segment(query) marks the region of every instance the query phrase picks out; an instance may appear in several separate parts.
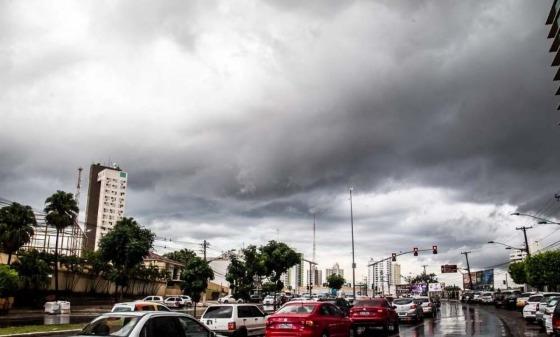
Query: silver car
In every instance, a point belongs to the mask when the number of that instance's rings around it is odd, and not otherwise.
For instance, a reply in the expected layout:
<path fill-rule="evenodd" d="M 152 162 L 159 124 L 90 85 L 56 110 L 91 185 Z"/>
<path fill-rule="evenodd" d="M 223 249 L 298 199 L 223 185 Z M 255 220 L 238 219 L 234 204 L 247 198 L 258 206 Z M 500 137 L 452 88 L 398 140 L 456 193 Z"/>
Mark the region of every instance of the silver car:
<path fill-rule="evenodd" d="M 96 318 L 83 328 L 83 330 L 77 336 L 113 336 L 142 337 L 185 336 L 200 337 L 216 337 L 217 335 L 193 317 L 187 314 L 171 312 L 124 312 L 122 313 L 110 313 L 104 314 Z"/>
<path fill-rule="evenodd" d="M 392 304 L 400 320 L 415 321 L 420 321 L 423 317 L 423 310 L 421 305 L 417 305 L 412 298 L 401 298 L 393 300 Z"/>
<path fill-rule="evenodd" d="M 548 303 L 550 299 L 560 296 L 560 293 L 543 293 L 535 314 L 535 322 L 540 325 L 544 327 L 544 317 L 546 308 Z"/>
<path fill-rule="evenodd" d="M 420 296 L 422 297 L 416 297 L 413 299 L 414 303 L 422 308 L 423 314 L 424 316 L 428 316 L 435 317 L 436 315 L 436 308 L 434 304 L 429 297 L 425 296 Z"/>

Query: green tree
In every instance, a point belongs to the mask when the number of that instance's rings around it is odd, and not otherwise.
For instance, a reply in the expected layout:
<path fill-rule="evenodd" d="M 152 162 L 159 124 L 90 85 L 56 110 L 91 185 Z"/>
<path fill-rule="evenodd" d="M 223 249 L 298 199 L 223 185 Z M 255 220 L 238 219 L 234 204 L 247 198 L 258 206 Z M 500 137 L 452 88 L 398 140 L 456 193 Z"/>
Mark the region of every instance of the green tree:
<path fill-rule="evenodd" d="M 555 289 L 560 282 L 560 251 L 549 251 L 533 255 L 525 260 L 525 268 L 527 275 L 527 283 L 541 290 L 543 289 L 545 285 L 552 289 L 551 290 Z"/>
<path fill-rule="evenodd" d="M 77 204 L 72 193 L 68 193 L 59 190 L 45 200 L 46 205 L 44 209 L 46 213 L 46 218 L 47 225 L 54 226 L 56 229 L 55 254 L 54 274 L 55 282 L 55 294 L 58 294 L 59 285 L 58 280 L 58 256 L 59 254 L 58 249 L 60 233 L 66 228 L 72 226 L 77 220 L 77 215 L 79 211 Z"/>
<path fill-rule="evenodd" d="M 256 246 L 251 245 L 241 251 L 243 258 L 241 259 L 235 255 L 230 255 L 230 264 L 228 267 L 226 274 L 226 279 L 230 284 L 230 288 L 234 297 L 238 299 L 248 300 L 252 291 L 260 285 L 262 279 L 265 275 L 265 264 L 264 257 Z"/>
<path fill-rule="evenodd" d="M 194 251 L 187 249 L 180 249 L 182 250 L 170 252 L 163 255 L 165 257 L 184 264 L 185 265 L 187 265 L 190 260 L 195 257 L 196 257 L 196 253 Z"/>
<path fill-rule="evenodd" d="M 141 263 L 152 247 L 155 236 L 153 232 L 148 229 L 141 228 L 139 224 L 132 218 L 125 217 L 117 222 L 114 228 L 101 238 L 99 242 L 99 250 L 103 261 L 112 263 L 114 270 L 110 277 L 114 281 L 116 285 L 121 287 L 120 296 L 121 301 L 124 292 L 124 288 L 128 285 L 129 280 L 134 267 Z"/>
<path fill-rule="evenodd" d="M 68 290 L 73 291 L 79 280 L 80 274 L 82 274 L 84 270 L 84 259 L 81 258 L 75 255 L 70 255 L 66 256 L 60 256 L 60 262 L 65 268 L 68 273 L 65 278 L 65 289 Z"/>
<path fill-rule="evenodd" d="M 0 298 L 5 297 L 13 296 L 14 292 L 18 289 L 18 274 L 16 270 L 12 268 L 8 265 L 0 265 Z"/>
<path fill-rule="evenodd" d="M 25 206 L 15 202 L 0 209 L 0 249 L 1 249 L 8 254 L 8 259 L 7 264 L 10 265 L 12 256 L 17 250 L 30 241 L 34 233 L 34 228 L 37 224 L 34 213 L 30 206 Z"/>
<path fill-rule="evenodd" d="M 96 293 L 100 287 L 102 283 L 108 284 L 108 278 L 111 273 L 112 269 L 112 265 L 102 259 L 100 251 L 84 251 L 83 259 L 85 266 L 84 270 L 90 277 L 89 292 Z"/>
<path fill-rule="evenodd" d="M 511 277 L 515 283 L 519 284 L 523 284 L 527 283 L 527 276 L 525 262 L 521 261 L 522 262 L 518 262 L 510 264 L 508 270 Z"/>
<path fill-rule="evenodd" d="M 184 294 L 190 296 L 194 304 L 194 316 L 196 316 L 196 306 L 198 302 L 200 302 L 202 292 L 206 291 L 208 285 L 208 281 L 214 279 L 214 273 L 207 261 L 195 256 L 189 260 L 189 261 L 181 275 L 182 283 L 181 288 Z"/>
<path fill-rule="evenodd" d="M 436 274 L 432 273 L 428 274 L 424 273 L 422 273 L 410 279 L 410 283 L 412 284 L 429 283 L 436 283 L 438 282 Z"/>
<path fill-rule="evenodd" d="M 333 274 L 327 277 L 327 279 L 328 287 L 332 289 L 340 290 L 345 283 L 346 281 L 343 276 L 337 274 Z"/>
<path fill-rule="evenodd" d="M 36 250 L 32 250 L 28 252 L 21 252 L 17 261 L 13 264 L 14 268 L 18 273 L 19 277 L 24 289 L 38 290 L 46 288 L 51 280 L 49 276 L 53 271 L 48 256 L 39 252 Z"/>
<path fill-rule="evenodd" d="M 264 265 L 265 275 L 272 283 L 276 284 L 275 294 L 283 289 L 284 285 L 281 279 L 282 275 L 286 273 L 288 269 L 301 262 L 301 255 L 296 252 L 284 243 L 272 240 L 268 242 L 268 244 L 259 248 L 264 260 Z M 276 297 L 274 302 L 276 308 Z"/>

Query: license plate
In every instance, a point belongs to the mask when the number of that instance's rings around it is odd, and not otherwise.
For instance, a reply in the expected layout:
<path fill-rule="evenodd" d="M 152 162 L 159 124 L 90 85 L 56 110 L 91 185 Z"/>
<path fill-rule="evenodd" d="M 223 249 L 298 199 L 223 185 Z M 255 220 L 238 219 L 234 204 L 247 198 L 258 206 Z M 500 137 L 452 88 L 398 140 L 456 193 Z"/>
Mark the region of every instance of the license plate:
<path fill-rule="evenodd" d="M 406 313 L 398 313 L 399 316 L 406 316 Z"/>
<path fill-rule="evenodd" d="M 292 324 L 288 323 L 282 323 L 277 326 L 281 329 L 291 329 L 293 327 Z"/>
<path fill-rule="evenodd" d="M 369 312 L 365 311 L 364 312 L 360 312 L 360 315 L 365 315 L 363 316 L 368 315 L 369 315 Z"/>

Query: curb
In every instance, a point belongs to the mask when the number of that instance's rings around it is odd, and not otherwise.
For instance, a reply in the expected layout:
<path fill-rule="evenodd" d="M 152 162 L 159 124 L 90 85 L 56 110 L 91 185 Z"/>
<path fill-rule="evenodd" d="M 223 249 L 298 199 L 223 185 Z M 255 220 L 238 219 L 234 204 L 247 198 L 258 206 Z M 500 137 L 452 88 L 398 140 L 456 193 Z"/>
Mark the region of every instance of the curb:
<path fill-rule="evenodd" d="M 54 335 L 72 335 L 77 333 L 81 331 L 81 329 L 73 329 L 71 330 L 60 330 L 56 331 L 40 332 L 34 332 L 24 333 L 14 334 L 0 335 L 0 337 L 46 337 Z"/>

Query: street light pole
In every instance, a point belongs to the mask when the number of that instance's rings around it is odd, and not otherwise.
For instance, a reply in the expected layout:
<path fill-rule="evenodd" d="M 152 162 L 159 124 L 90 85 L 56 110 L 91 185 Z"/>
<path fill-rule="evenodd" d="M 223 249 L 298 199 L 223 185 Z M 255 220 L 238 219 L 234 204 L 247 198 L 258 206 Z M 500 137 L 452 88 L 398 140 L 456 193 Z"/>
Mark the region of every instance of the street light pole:
<path fill-rule="evenodd" d="M 472 291 L 473 289 L 472 278 L 471 274 L 469 261 L 468 258 L 468 254 L 472 252 L 468 251 L 464 251 L 466 252 L 461 252 L 461 254 L 465 255 L 467 266 L 467 270 L 469 278 L 469 286 Z"/>
<path fill-rule="evenodd" d="M 352 196 L 352 192 L 353 188 L 351 186 L 349 190 L 350 198 L 350 206 L 351 226 L 352 247 L 352 276 L 353 290 L 353 294 L 354 300 L 356 297 L 356 293 L 355 274 L 355 270 L 356 266 L 355 259 L 354 235 L 353 226 L 353 213 Z"/>

